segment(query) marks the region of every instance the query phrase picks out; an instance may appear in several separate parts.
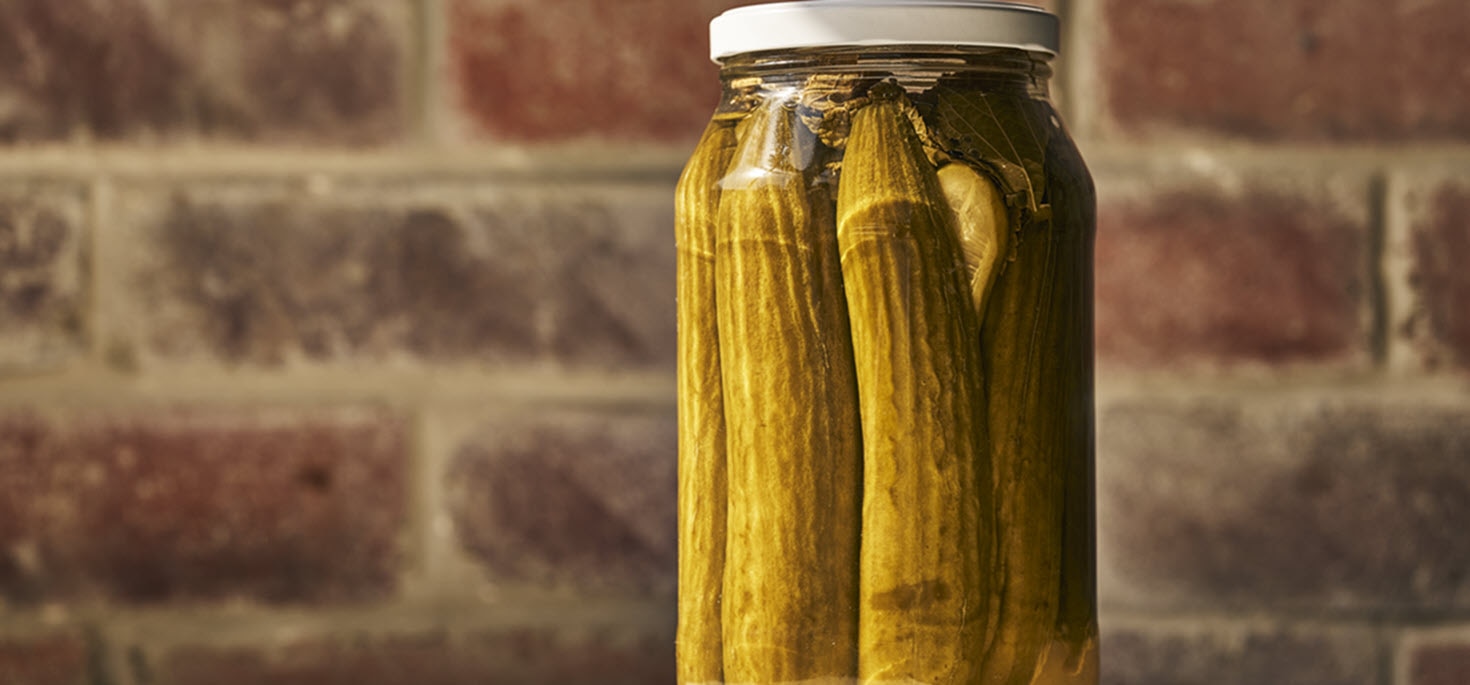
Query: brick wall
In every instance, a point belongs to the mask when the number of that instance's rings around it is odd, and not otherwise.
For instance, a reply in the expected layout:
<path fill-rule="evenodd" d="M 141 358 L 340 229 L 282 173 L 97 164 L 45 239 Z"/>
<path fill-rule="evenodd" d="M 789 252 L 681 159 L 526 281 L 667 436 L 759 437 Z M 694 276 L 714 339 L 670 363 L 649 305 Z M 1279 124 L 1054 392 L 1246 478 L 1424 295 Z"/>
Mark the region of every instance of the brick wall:
<path fill-rule="evenodd" d="M 704 60 L 706 20 L 737 1 L 677 0 L 13 0 L 0 6 L 0 338 L 0 683 L 179 685 L 198 683 L 671 683 L 674 521 L 671 185 L 715 98 L 715 69 Z M 1470 11 L 1461 0 L 1066 0 L 1050 3 L 1068 22 L 1057 95 L 1098 179 L 1099 547 L 1107 685 L 1219 684 L 1448 685 L 1470 682 L 1470 291 L 1470 88 L 1462 36 Z"/>

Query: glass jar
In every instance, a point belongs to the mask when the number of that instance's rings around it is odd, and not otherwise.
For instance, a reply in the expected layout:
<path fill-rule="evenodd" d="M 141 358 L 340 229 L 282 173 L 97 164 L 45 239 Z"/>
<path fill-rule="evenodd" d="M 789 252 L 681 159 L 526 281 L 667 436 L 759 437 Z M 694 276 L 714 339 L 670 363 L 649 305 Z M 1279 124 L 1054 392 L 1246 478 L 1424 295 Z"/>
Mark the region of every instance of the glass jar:
<path fill-rule="evenodd" d="M 1090 176 L 1047 96 L 1058 31 L 1054 15 L 1012 3 L 820 0 L 751 6 L 729 11 L 712 22 L 712 52 L 721 65 L 722 99 L 677 186 L 680 595 L 677 650 L 679 683 L 854 683 L 921 685 L 1096 684 L 1097 668 L 1093 493 L 1092 268 L 1094 197 Z"/>

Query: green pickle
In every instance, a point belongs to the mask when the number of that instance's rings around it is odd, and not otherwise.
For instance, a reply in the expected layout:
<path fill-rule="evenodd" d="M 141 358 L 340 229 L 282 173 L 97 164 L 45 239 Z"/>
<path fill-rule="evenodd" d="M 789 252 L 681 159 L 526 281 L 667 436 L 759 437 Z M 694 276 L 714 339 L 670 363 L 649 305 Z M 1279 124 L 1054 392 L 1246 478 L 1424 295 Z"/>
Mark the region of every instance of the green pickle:
<path fill-rule="evenodd" d="M 917 75 L 838 52 L 807 74 L 761 68 L 758 59 L 726 76 L 725 100 L 681 181 L 677 202 L 680 236 L 680 512 L 679 683 L 693 685 L 1097 685 L 1093 488 L 1092 260 L 1095 201 L 1088 171 L 1032 74 L 1007 79 L 954 58 Z"/>

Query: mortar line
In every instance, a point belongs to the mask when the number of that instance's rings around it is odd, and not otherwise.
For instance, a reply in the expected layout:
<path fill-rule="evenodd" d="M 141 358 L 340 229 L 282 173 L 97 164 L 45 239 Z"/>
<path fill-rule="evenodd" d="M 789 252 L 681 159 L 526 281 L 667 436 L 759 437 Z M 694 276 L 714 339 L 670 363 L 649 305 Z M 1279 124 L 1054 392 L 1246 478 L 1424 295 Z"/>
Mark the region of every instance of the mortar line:
<path fill-rule="evenodd" d="M 1165 403 L 1175 406 L 1220 406 L 1250 408 L 1269 407 L 1289 409 L 1330 408 L 1348 409 L 1358 407 L 1372 409 L 1394 404 L 1417 409 L 1445 411 L 1465 411 L 1470 408 L 1470 394 L 1464 381 L 1459 379 L 1391 378 L 1375 370 L 1372 378 L 1353 383 L 1298 383 L 1262 380 L 1248 384 L 1217 381 L 1207 382 L 1182 378 L 1170 383 L 1145 384 L 1129 387 L 1099 384 L 1097 407 L 1100 425 L 1105 425 L 1106 418 L 1112 412 L 1143 404 L 1154 405 Z"/>
<path fill-rule="evenodd" d="M 1424 368 L 1419 345 L 1430 345 L 1430 354 L 1436 353 L 1433 340 L 1425 340 L 1421 331 L 1408 328 L 1419 305 L 1412 281 L 1415 266 L 1413 224 L 1410 215 L 1408 192 L 1415 189 L 1415 184 L 1404 176 L 1406 172 L 1398 167 L 1392 167 L 1385 173 L 1383 236 L 1383 255 L 1380 268 L 1383 272 L 1386 328 L 1385 352 L 1387 372 L 1393 375 L 1412 377 L 1433 371 Z"/>
<path fill-rule="evenodd" d="M 104 176 L 94 176 L 87 185 L 86 198 L 86 285 L 84 289 L 86 360 L 84 366 L 97 366 L 105 356 L 105 322 L 103 296 L 106 289 L 103 281 L 110 280 L 109 262 L 106 258 L 107 244 L 111 241 L 105 234 L 104 217 L 109 215 L 113 199 L 111 186 Z"/>
<path fill-rule="evenodd" d="M 114 657 L 114 667 L 121 670 L 127 674 L 126 682 L 132 685 L 153 685 L 154 679 L 147 656 L 143 648 L 137 645 L 129 645 L 125 647 L 118 645 L 113 645 Z"/>
<path fill-rule="evenodd" d="M 1059 105 L 1058 109 L 1064 122 L 1070 125 L 1076 120 L 1073 115 L 1074 105 L 1071 90 L 1071 82 L 1074 78 L 1073 73 L 1076 68 L 1076 60 L 1073 59 L 1071 34 L 1073 30 L 1071 19 L 1072 13 L 1071 0 L 1055 0 L 1055 13 L 1061 23 L 1061 51 L 1052 64 L 1054 73 L 1052 82 L 1053 102 Z"/>
<path fill-rule="evenodd" d="M 1380 647 L 1378 680 L 1385 685 L 1409 685 L 1410 681 L 1406 676 L 1400 681 L 1400 655 L 1406 631 L 1402 626 L 1382 625 L 1378 629 Z"/>
<path fill-rule="evenodd" d="M 558 180 L 629 183 L 673 183 L 687 158 L 687 148 L 677 145 L 566 144 L 515 147 L 460 147 L 353 151 L 337 149 L 266 148 L 234 145 L 138 147 L 40 147 L 11 151 L 0 157 L 0 177 L 89 179 L 101 175 L 114 179 L 189 177 L 289 177 L 310 174 L 330 174 L 344 178 L 412 175 L 430 180 L 461 178 L 490 181 L 538 182 Z M 1141 142 L 1110 142 L 1087 134 L 1086 113 L 1080 126 L 1072 120 L 1068 123 L 1092 166 L 1181 162 L 1187 157 L 1209 157 L 1223 163 L 1249 167 L 1258 165 L 1311 166 L 1331 168 L 1354 166 L 1365 172 L 1410 162 L 1421 168 L 1439 166 L 1452 173 L 1470 163 L 1470 144 L 1444 145 L 1418 144 L 1391 146 L 1376 144 L 1332 145 L 1308 143 L 1270 144 L 1206 139 Z"/>
<path fill-rule="evenodd" d="M 487 602 L 484 588 L 496 585 L 493 578 L 485 574 L 483 565 L 459 545 L 459 538 L 451 531 L 437 529 L 442 521 L 454 526 L 447 502 L 446 481 L 455 449 L 481 418 L 516 410 L 481 402 L 471 407 L 438 407 L 425 413 L 420 492 L 425 496 L 420 514 L 424 519 L 426 571 L 409 589 L 409 599 L 424 602 L 450 602 L 463 599 L 472 602 Z M 503 593 L 493 595 L 492 606 Z"/>
<path fill-rule="evenodd" d="M 1097 113 L 1103 108 L 1099 100 L 1098 45 L 1102 39 L 1099 34 L 1102 30 L 1100 0 L 1064 0 L 1064 40 L 1070 55 L 1067 59 L 1066 95 L 1068 102 L 1068 123 L 1074 137 L 1084 140 L 1097 140 L 1101 134 Z"/>
<path fill-rule="evenodd" d="M 114 672 L 109 655 L 112 647 L 105 638 L 104 632 L 101 626 L 96 624 L 89 624 L 83 629 L 84 641 L 86 652 L 86 669 L 88 676 L 88 682 L 94 685 L 113 685 L 119 681 Z"/>
<path fill-rule="evenodd" d="M 407 145 L 424 148 L 426 140 L 426 91 L 428 84 L 425 78 L 425 61 L 427 57 L 426 15 L 425 0 L 408 0 L 404 4 L 407 19 L 405 33 L 407 48 L 399 61 L 406 87 L 399 97 L 400 104 L 407 114 L 408 122 Z"/>
<path fill-rule="evenodd" d="M 1367 248 L 1368 269 L 1367 282 L 1370 312 L 1369 331 L 1369 348 L 1374 366 L 1382 372 L 1387 370 L 1389 337 L 1391 315 L 1388 304 L 1386 266 L 1387 207 L 1389 188 L 1389 183 L 1384 171 L 1380 170 L 1369 181 L 1368 195 L 1369 229 Z"/>
<path fill-rule="evenodd" d="M 258 371 L 244 374 L 211 372 L 194 367 L 144 369 L 137 377 L 98 373 L 99 369 L 81 366 L 53 376 L 10 378 L 0 385 L 0 406 L 40 404 L 59 407 L 125 407 L 140 403 L 265 403 L 308 406 L 351 404 L 376 404 L 402 410 L 424 411 L 473 405 L 489 408 L 547 406 L 595 409 L 612 407 L 651 410 L 666 409 L 674 405 L 674 386 L 671 370 L 618 374 L 576 373 L 551 374 L 502 372 L 475 372 L 449 367 L 373 373 L 345 369 L 314 373 L 284 373 L 275 377 Z"/>
<path fill-rule="evenodd" d="M 1147 626 L 1166 628 L 1205 625 L 1228 626 L 1257 629 L 1274 627 L 1295 628 L 1351 628 L 1405 632 L 1460 628 L 1470 625 L 1470 612 L 1462 610 L 1444 610 L 1424 608 L 1381 608 L 1335 609 L 1320 605 L 1315 606 L 1295 605 L 1286 607 L 1263 605 L 1251 607 L 1226 607 L 1195 605 L 1180 605 L 1165 607 L 1128 607 L 1121 603 L 1105 602 L 1100 610 L 1100 619 L 1105 629 L 1108 624 L 1124 627 Z"/>
<path fill-rule="evenodd" d="M 447 46 L 445 42 L 444 10 L 439 0 L 417 0 L 412 4 L 415 15 L 415 53 L 414 76 L 418 86 L 415 96 L 418 119 L 416 127 L 416 143 L 422 147 L 433 148 L 443 143 L 445 136 L 442 107 L 444 102 L 443 59 Z"/>
<path fill-rule="evenodd" d="M 343 179 L 404 176 L 413 176 L 418 181 L 465 179 L 514 183 L 575 182 L 672 185 L 687 158 L 687 148 L 673 147 L 595 145 L 555 145 L 533 148 L 396 149 L 367 151 L 321 150 L 227 146 L 210 147 L 144 148 L 113 147 L 85 149 L 44 148 L 10 152 L 0 158 L 0 178 L 29 178 L 86 179 L 99 175 L 130 181 L 142 180 L 287 178 L 326 173 Z"/>
<path fill-rule="evenodd" d="M 644 596 L 602 597 L 561 597 L 531 596 L 513 601 L 487 602 L 462 594 L 423 600 L 391 600 L 369 605 L 323 607 L 311 605 L 281 607 L 214 603 L 183 608 L 93 607 L 60 624 L 32 617 L 12 616 L 4 635 L 17 637 L 97 633 L 115 653 L 136 645 L 148 651 L 184 644 L 219 645 L 261 644 L 281 640 L 344 637 L 360 635 L 387 636 L 435 631 L 458 634 L 526 628 L 563 629 L 598 629 L 628 627 L 653 631 L 673 612 L 673 597 Z"/>
<path fill-rule="evenodd" d="M 412 414 L 409 424 L 409 464 L 407 490 L 408 527 L 406 545 L 409 550 L 410 562 L 400 575 L 399 595 L 414 591 L 419 585 L 436 585 L 432 566 L 434 537 L 432 529 L 438 496 L 432 477 L 433 461 L 428 438 L 427 413 L 424 407 L 419 406 Z"/>
<path fill-rule="evenodd" d="M 406 411 L 442 411 L 473 406 L 491 410 L 549 407 L 592 410 L 664 411 L 675 405 L 675 390 L 671 371 L 659 370 L 617 374 L 585 372 L 551 373 L 471 370 L 455 366 L 427 366 L 413 369 L 227 372 L 194 366 L 145 368 L 135 376 L 112 373 L 98 367 L 79 364 L 63 373 L 9 378 L 0 384 L 0 406 L 47 406 L 57 408 L 124 408 L 136 405 L 195 403 L 227 405 L 326 406 L 373 404 Z M 1120 373 L 1104 371 L 1098 375 L 1099 408 L 1140 398 L 1161 398 L 1177 400 L 1282 401 L 1322 398 L 1345 400 L 1394 398 L 1459 406 L 1470 400 L 1464 380 L 1457 377 L 1385 374 L 1376 369 L 1348 371 L 1306 368 L 1268 374 L 1245 371 L 1232 375 L 1170 371 Z"/>

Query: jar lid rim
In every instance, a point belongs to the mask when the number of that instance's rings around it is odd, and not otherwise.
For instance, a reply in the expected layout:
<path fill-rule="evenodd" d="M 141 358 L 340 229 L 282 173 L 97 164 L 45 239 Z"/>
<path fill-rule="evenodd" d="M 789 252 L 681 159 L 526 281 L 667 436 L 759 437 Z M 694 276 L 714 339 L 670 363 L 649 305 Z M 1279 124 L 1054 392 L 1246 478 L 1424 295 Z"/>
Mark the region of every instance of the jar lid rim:
<path fill-rule="evenodd" d="M 772 50 L 844 46 L 913 45 L 1013 48 L 1056 56 L 1061 38 L 1058 17 L 1033 5 L 989 0 L 805 0 L 751 5 L 727 10 L 710 22 L 710 57 L 717 63 L 736 55 Z"/>

